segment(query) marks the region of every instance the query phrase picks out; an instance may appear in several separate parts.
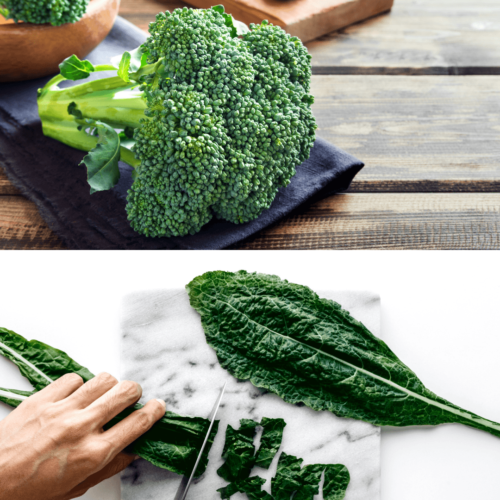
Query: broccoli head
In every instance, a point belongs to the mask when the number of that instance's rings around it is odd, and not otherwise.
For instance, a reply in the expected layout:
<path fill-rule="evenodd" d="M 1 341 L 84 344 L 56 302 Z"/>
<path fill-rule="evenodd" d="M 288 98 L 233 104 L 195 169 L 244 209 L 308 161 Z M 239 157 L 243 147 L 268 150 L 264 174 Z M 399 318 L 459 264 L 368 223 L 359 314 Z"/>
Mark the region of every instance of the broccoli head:
<path fill-rule="evenodd" d="M 315 139 L 316 124 L 311 111 L 312 98 L 310 94 L 311 58 L 299 39 L 266 22 L 244 29 L 219 7 L 205 10 L 178 9 L 170 13 L 159 13 L 149 29 L 150 37 L 136 52 L 123 54 L 119 64 L 118 76 L 87 83 L 63 90 L 54 87 L 57 82 L 51 82 L 40 92 L 39 107 L 45 134 L 81 149 L 90 150 L 89 143 L 94 141 L 95 149 L 85 158 L 112 155 L 111 127 L 125 130 L 119 134 L 121 159 L 135 166 L 135 178 L 128 195 L 126 209 L 131 226 L 138 232 L 150 236 L 179 236 L 196 233 L 214 216 L 236 223 L 244 223 L 256 218 L 271 205 L 280 187 L 288 184 L 295 173 L 295 167 L 307 159 Z M 63 126 L 59 117 L 69 105 L 71 116 L 66 109 Z M 54 107 L 56 100 L 62 106 L 60 114 Z"/>
<path fill-rule="evenodd" d="M 67 23 L 73 23 L 79 20 L 85 13 L 89 0 L 0 0 L 0 13 L 16 22 L 20 21 L 37 24 L 43 24 L 48 23 L 57 26 Z"/>

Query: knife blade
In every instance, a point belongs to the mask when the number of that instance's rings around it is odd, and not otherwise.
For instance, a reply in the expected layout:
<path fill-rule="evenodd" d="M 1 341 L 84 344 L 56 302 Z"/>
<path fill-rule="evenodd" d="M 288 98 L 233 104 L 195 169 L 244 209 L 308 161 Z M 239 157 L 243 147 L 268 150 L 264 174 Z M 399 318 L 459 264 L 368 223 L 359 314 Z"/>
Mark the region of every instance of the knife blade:
<path fill-rule="evenodd" d="M 226 387 L 227 381 L 222 388 L 216 401 L 208 418 L 210 420 L 210 424 L 206 435 L 194 466 L 190 476 L 185 475 L 182 479 L 174 500 L 184 500 L 194 477 L 195 472 L 202 457 L 205 448 L 209 438 L 216 416 L 218 410 Z"/>

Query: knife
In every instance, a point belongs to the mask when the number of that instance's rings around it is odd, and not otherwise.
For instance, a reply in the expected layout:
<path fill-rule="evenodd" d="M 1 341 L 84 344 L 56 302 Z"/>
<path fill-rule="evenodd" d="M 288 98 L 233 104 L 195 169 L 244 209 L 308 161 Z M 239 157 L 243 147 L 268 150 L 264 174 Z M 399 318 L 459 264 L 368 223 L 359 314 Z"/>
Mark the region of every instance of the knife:
<path fill-rule="evenodd" d="M 190 476 L 184 475 L 182 479 L 174 500 L 184 500 L 194 477 L 195 472 L 200 461 L 209 438 L 216 416 L 218 410 L 226 387 L 227 381 L 222 388 L 219 395 L 209 416 L 210 424 L 206 435 Z"/>

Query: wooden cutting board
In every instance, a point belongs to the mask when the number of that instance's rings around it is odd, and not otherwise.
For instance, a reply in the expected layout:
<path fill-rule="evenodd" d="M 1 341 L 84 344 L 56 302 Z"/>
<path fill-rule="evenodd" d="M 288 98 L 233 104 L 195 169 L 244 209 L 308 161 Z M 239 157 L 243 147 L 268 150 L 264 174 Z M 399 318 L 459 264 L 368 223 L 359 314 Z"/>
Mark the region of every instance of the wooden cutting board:
<path fill-rule="evenodd" d="M 227 12 L 231 14 L 238 20 L 247 24 L 260 22 L 265 19 L 274 24 L 280 26 L 292 35 L 300 38 L 304 43 L 336 30 L 361 21 L 391 9 L 393 4 L 394 0 L 219 0 Z M 184 0 L 197 8 L 208 8 L 215 4 L 213 0 Z"/>
<path fill-rule="evenodd" d="M 258 389 L 249 382 L 238 381 L 219 365 L 215 352 L 206 342 L 199 315 L 190 305 L 187 293 L 184 289 L 136 293 L 127 297 L 123 305 L 121 322 L 121 378 L 135 380 L 142 384 L 144 401 L 154 397 L 161 397 L 166 401 L 168 409 L 181 414 L 207 417 L 221 387 L 227 381 L 226 390 L 218 416 L 220 420 L 219 431 L 209 456 L 210 461 L 206 473 L 194 483 L 189 492 L 189 500 L 221 500 L 216 490 L 227 483 L 215 473 L 223 461 L 221 457 L 227 424 L 237 428 L 242 417 L 260 421 L 262 417 L 285 418 L 286 424 L 281 450 L 304 459 L 304 464 L 321 463 L 342 463 L 349 469 L 351 477 L 346 500 L 380 500 L 380 428 L 361 421 L 337 417 L 328 411 L 320 412 L 286 403 L 277 396 Z M 156 467 L 143 460 L 137 460 L 122 475 L 122 500 L 146 500 L 173 499 L 179 484 L 180 476 Z M 318 295 L 338 302 L 378 336 L 380 328 L 380 301 L 378 296 L 369 292 L 344 292 L 324 291 Z M 257 467 L 251 472 L 268 480 L 276 474 L 277 456 L 268 471 Z M 236 494 L 230 500 L 248 500 L 245 494 Z M 269 490 L 269 482 L 264 489 Z"/>

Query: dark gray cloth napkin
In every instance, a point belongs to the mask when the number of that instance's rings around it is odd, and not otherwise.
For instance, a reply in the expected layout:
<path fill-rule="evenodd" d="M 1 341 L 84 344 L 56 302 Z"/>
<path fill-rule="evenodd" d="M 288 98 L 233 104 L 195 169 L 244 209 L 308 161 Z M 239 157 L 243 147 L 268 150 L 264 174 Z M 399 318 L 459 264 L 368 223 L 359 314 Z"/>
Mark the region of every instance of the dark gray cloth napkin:
<path fill-rule="evenodd" d="M 36 90 L 44 86 L 49 77 L 25 82 L 0 84 L 0 166 L 4 168 L 9 179 L 24 195 L 36 204 L 43 218 L 71 249 L 222 249 L 239 242 L 278 221 L 302 205 L 327 195 L 345 190 L 363 165 L 359 160 L 318 137 L 309 159 L 296 168 L 297 173 L 287 187 L 280 190 L 271 207 L 254 221 L 239 225 L 216 219 L 205 225 L 198 234 L 184 237 L 160 238 L 147 238 L 134 232 L 128 224 L 125 209 L 127 191 L 132 182 L 130 166 L 120 163 L 121 180 L 113 190 L 89 195 L 85 166 L 78 166 L 85 153 L 43 136 L 36 103 Z M 87 58 L 96 64 L 108 63 L 111 57 L 139 46 L 146 37 L 142 31 L 119 16 L 110 34 Z"/>

